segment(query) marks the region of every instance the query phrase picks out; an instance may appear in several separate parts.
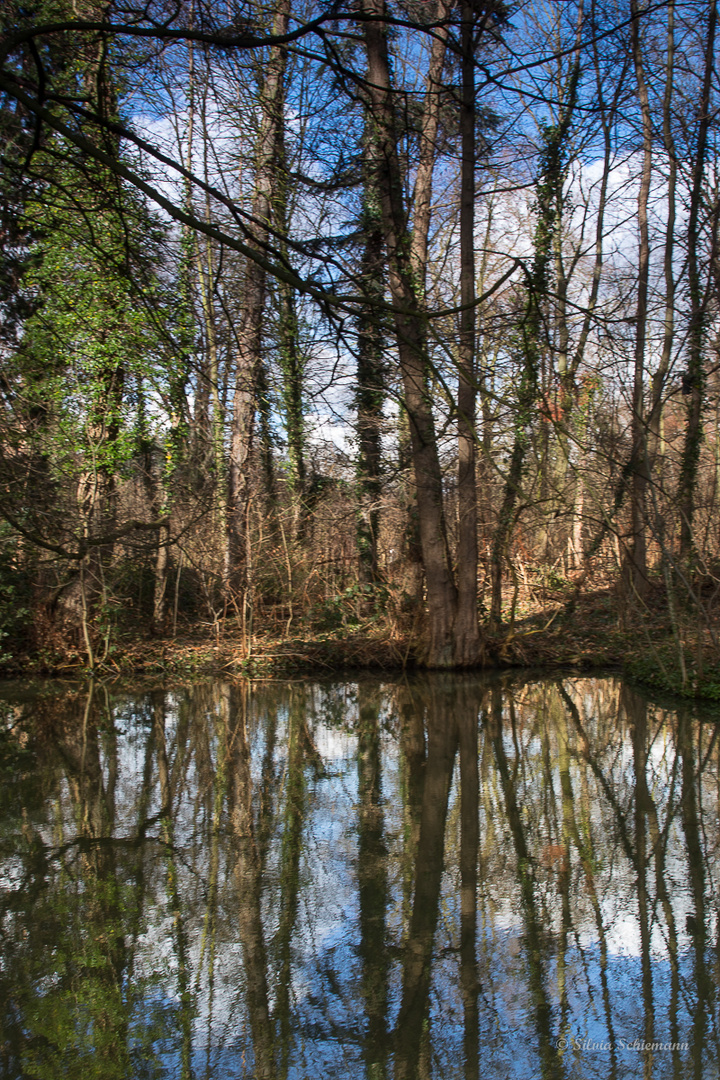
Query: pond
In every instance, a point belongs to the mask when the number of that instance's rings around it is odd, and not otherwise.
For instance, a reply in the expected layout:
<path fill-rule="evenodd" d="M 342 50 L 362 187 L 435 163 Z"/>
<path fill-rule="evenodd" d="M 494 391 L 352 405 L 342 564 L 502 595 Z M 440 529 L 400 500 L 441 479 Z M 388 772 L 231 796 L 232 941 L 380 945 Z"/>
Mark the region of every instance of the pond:
<path fill-rule="evenodd" d="M 0 687 L 0 1041 L 3 1078 L 333 1078 L 666 1078 L 717 1077 L 720 1064 L 718 1021 L 720 795 L 718 713 L 654 701 L 615 677 L 513 676 L 422 676 L 395 681 L 226 683 L 133 690 L 103 685 Z"/>

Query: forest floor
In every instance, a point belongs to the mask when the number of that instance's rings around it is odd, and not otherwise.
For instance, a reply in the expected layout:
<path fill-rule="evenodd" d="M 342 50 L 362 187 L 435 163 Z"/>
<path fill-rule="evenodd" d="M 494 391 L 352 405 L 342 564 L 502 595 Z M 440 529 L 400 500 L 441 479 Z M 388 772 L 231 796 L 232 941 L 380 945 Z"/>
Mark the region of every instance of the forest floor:
<path fill-rule="evenodd" d="M 546 597 L 502 629 L 500 634 L 485 637 L 483 668 L 492 669 L 513 667 L 598 669 L 616 668 L 647 684 L 689 696 L 720 701 L 720 652 L 717 647 L 719 625 L 698 628 L 696 617 L 676 612 L 673 623 L 662 588 L 646 599 L 642 612 L 622 612 L 616 590 L 609 587 L 575 597 Z M 423 638 L 408 620 L 405 627 L 377 614 L 365 620 L 355 618 L 326 630 L 298 623 L 296 627 L 256 624 L 251 647 L 237 622 L 179 624 L 175 636 L 147 638 L 126 632 L 116 636 L 97 672 L 106 675 L 204 676 L 213 675 L 258 678 L 320 676 L 360 670 L 391 673 L 422 666 Z M 60 653 L 47 648 L 32 655 L 6 656 L 0 670 L 2 675 L 87 675 L 88 662 L 81 648 Z"/>
<path fill-rule="evenodd" d="M 254 677 L 330 673 L 349 670 L 395 671 L 422 666 L 423 637 L 412 628 L 392 625 L 386 620 L 371 618 L 320 631 L 301 627 L 290 634 L 273 632 L 271 628 L 255 630 L 250 651 L 240 630 L 231 626 L 218 633 L 189 626 L 172 639 L 161 639 L 129 645 L 122 651 L 121 666 L 145 671 L 171 668 L 209 672 L 217 670 Z M 517 620 L 498 635 L 484 639 L 484 666 L 489 668 L 513 666 L 563 666 L 604 667 L 621 665 L 631 643 L 638 643 L 638 628 L 620 629 L 610 595 L 579 603 L 572 615 L 556 605 Z M 659 627 L 655 626 L 649 632 L 656 640 Z"/>

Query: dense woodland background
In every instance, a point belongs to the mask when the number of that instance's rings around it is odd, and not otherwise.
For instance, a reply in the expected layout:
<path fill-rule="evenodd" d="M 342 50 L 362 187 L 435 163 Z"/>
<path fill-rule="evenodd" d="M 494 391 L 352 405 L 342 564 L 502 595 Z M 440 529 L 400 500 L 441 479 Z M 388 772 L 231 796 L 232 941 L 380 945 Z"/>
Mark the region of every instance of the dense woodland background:
<path fill-rule="evenodd" d="M 719 655 L 714 606 L 720 584 L 718 302 L 720 296 L 717 23 L 716 0 L 641 0 L 321 2 L 6 0 L 0 13 L 0 228 L 4 247 L 0 267 L 0 650 L 83 658 L 93 669 L 107 661 L 122 634 L 173 634 L 193 623 L 233 636 L 248 653 L 257 634 L 330 633 L 359 627 L 401 637 L 422 661 L 438 667 L 474 665 L 524 615 L 608 589 L 621 624 L 658 616 L 684 682 Z"/>

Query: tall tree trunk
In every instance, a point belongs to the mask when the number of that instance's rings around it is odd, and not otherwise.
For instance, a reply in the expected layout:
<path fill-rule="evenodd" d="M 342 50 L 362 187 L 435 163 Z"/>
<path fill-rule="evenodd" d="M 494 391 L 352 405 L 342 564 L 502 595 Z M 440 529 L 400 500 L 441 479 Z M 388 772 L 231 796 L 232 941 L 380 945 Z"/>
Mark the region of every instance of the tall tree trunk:
<path fill-rule="evenodd" d="M 525 460 L 536 410 L 540 364 L 546 347 L 544 315 L 550 288 L 549 271 L 557 231 L 561 223 L 559 210 L 563 205 L 563 187 L 567 172 L 567 142 L 577 100 L 577 89 L 580 73 L 580 64 L 578 56 L 568 76 L 566 99 L 561 102 L 557 122 L 543 128 L 541 160 L 537 185 L 537 221 L 535 230 L 533 262 L 527 285 L 527 298 L 522 320 L 517 333 L 518 354 L 521 367 L 520 383 L 518 388 L 513 446 L 501 507 L 493 538 L 491 558 L 491 626 L 497 632 L 502 622 L 502 584 L 504 567 L 515 521 Z"/>
<path fill-rule="evenodd" d="M 667 197 L 667 216 L 663 262 L 663 269 L 665 289 L 665 303 L 663 345 L 660 360 L 652 379 L 651 399 L 647 420 L 647 452 L 649 476 L 652 480 L 656 460 L 660 446 L 663 394 L 672 356 L 674 338 L 675 282 L 673 266 L 676 216 L 677 159 L 672 127 L 672 101 L 675 71 L 675 0 L 668 0 L 666 77 L 663 101 L 663 143 L 668 162 Z"/>
<path fill-rule="evenodd" d="M 364 26 L 368 68 L 367 93 L 369 110 L 374 124 L 379 154 L 378 186 L 380 192 L 390 291 L 394 307 L 394 319 L 406 409 L 408 417 L 417 495 L 419 526 L 426 581 L 430 627 L 429 666 L 448 667 L 454 663 L 453 632 L 457 607 L 457 593 L 448 557 L 442 495 L 442 480 L 431 401 L 427 383 L 429 363 L 425 317 L 415 292 L 409 249 L 408 225 L 404 207 L 389 64 L 384 0 L 363 0 L 363 12 L 369 17 Z"/>
<path fill-rule="evenodd" d="M 279 315 L 278 325 L 280 362 L 282 374 L 282 398 L 288 450 L 287 482 L 293 514 L 293 530 L 298 540 L 302 540 L 305 534 L 307 511 L 305 502 L 307 473 L 304 386 L 305 364 L 300 341 L 296 291 L 290 282 L 279 280 L 277 284 Z M 280 237 L 279 247 L 284 258 L 288 258 L 287 245 L 284 239 L 290 232 L 290 200 L 287 153 L 282 125 L 279 136 L 278 166 L 273 204 L 275 225 Z"/>
<path fill-rule="evenodd" d="M 455 660 L 458 665 L 477 663 L 480 648 L 478 621 L 477 586 L 478 549 L 477 540 L 476 422 L 477 383 L 475 365 L 476 329 L 474 236 L 475 170 L 475 130 L 476 124 L 474 54 L 474 14 L 471 0 L 463 0 L 461 11 L 462 24 L 461 39 L 462 94 L 460 116 L 462 155 L 460 185 L 460 257 L 461 313 L 458 386 L 458 530 L 457 557 L 458 605 L 455 633 Z"/>
<path fill-rule="evenodd" d="M 637 0 L 631 0 L 631 46 L 642 125 L 643 157 L 638 199 L 639 261 L 635 323 L 634 369 L 631 430 L 632 443 L 631 482 L 631 526 L 623 573 L 626 596 L 630 599 L 634 596 L 642 598 L 647 590 L 646 494 L 649 480 L 645 422 L 645 387 L 644 368 L 648 302 L 649 274 L 649 248 L 648 203 L 652 170 L 652 122 L 649 99 L 643 64 L 640 25 L 640 13 Z"/>
<path fill-rule="evenodd" d="M 710 122 L 710 100 L 715 63 L 714 53 L 717 18 L 717 0 L 711 0 L 709 7 L 702 90 L 699 106 L 697 139 L 692 171 L 692 182 L 687 230 L 688 242 L 688 282 L 691 308 L 688 347 L 688 362 L 686 385 L 689 390 L 685 435 L 680 474 L 679 497 L 681 520 L 680 549 L 684 558 L 691 555 L 693 543 L 693 524 L 697 475 L 702 437 L 702 412 L 705 394 L 705 374 L 703 362 L 706 311 L 701 282 L 698 246 L 700 226 L 699 218 L 707 152 L 707 141 Z"/>
<path fill-rule="evenodd" d="M 358 514 L 357 535 L 360 577 L 364 582 L 377 582 L 379 578 L 378 549 L 381 449 L 381 428 L 385 386 L 383 356 L 384 328 L 379 318 L 377 303 L 382 300 L 384 291 L 384 260 L 382 214 L 378 192 L 378 171 L 377 146 L 372 134 L 372 127 L 369 120 L 366 124 L 364 193 L 361 224 L 365 240 L 361 265 L 362 287 L 369 300 L 358 318 L 357 339 L 357 430 L 359 446 L 358 467 Z"/>
<path fill-rule="evenodd" d="M 151 455 L 148 464 L 153 491 L 151 496 L 155 517 L 164 517 L 165 521 L 158 530 L 154 572 L 152 630 L 161 634 L 165 624 L 167 583 L 170 564 L 170 531 L 169 513 L 173 503 L 174 481 L 185 449 L 186 439 L 185 413 L 187 408 L 186 387 L 189 375 L 189 361 L 194 345 L 194 321 L 192 297 L 192 269 L 195 240 L 189 228 L 184 226 L 181 233 L 180 261 L 178 271 L 180 302 L 180 344 L 178 360 L 171 370 L 169 381 L 170 413 L 170 428 L 157 477 L 152 478 L 153 464 Z M 184 164 L 188 173 L 192 169 L 195 110 L 195 74 L 194 49 L 190 42 L 188 58 L 188 122 Z M 186 181 L 184 194 L 185 210 L 192 213 L 192 195 L 190 183 Z M 190 11 L 191 26 L 194 20 L 194 2 Z"/>
<path fill-rule="evenodd" d="M 430 52 L 419 138 L 417 171 L 415 178 L 411 218 L 410 261 L 413 285 L 418 303 L 424 308 L 425 304 L 429 231 L 432 207 L 432 181 L 437 155 L 437 139 L 440 116 L 442 77 L 447 52 L 448 20 L 453 5 L 451 0 L 438 0 L 435 13 L 436 24 Z M 399 426 L 399 467 L 402 474 L 409 476 L 405 491 L 404 508 L 407 514 L 403 547 L 407 567 L 403 590 L 419 605 L 422 601 L 423 569 L 417 505 L 417 494 L 413 475 L 409 425 L 406 413 L 402 411 Z"/>
<path fill-rule="evenodd" d="M 435 28 L 429 61 L 425 97 L 420 129 L 418 165 L 415 180 L 412 214 L 413 225 L 410 246 L 410 262 L 413 282 L 419 303 L 424 305 L 425 297 L 428 251 L 428 242 L 431 213 L 432 180 L 437 154 L 437 139 L 440 117 L 440 92 L 444 65 L 446 60 L 448 31 L 447 22 L 453 5 L 452 0 L 438 0 L 435 16 L 437 24 Z"/>
<path fill-rule="evenodd" d="M 278 533 L 277 500 L 271 414 L 272 406 L 267 368 L 265 362 L 261 358 L 256 371 L 256 410 L 258 418 L 259 436 L 259 452 L 264 491 L 264 499 L 271 532 L 275 537 Z"/>
<path fill-rule="evenodd" d="M 102 330 L 98 336 L 101 355 L 105 355 L 102 365 L 95 362 L 88 369 L 88 376 L 95 384 L 86 427 L 86 456 L 89 463 L 80 476 L 76 495 L 83 545 L 95 535 L 113 531 L 117 514 L 117 477 L 114 469 L 112 448 L 120 436 L 123 399 L 127 374 L 126 365 L 105 353 Z M 64 597 L 63 605 L 80 614 L 83 635 L 90 667 L 94 667 L 96 659 L 91 628 L 99 600 L 103 600 L 105 589 L 105 570 L 112 557 L 113 544 L 93 545 L 79 564 L 79 576 Z M 87 96 L 100 121 L 114 122 L 117 118 L 117 86 L 108 62 L 108 40 L 103 34 L 87 38 L 86 47 L 80 49 L 78 59 Z M 103 131 L 104 149 L 115 160 L 119 155 L 121 143 L 113 131 Z M 117 213 L 118 205 L 111 194 L 109 209 L 103 194 L 94 209 L 99 218 Z M 91 0 L 89 14 L 102 16 L 102 5 Z"/>
<path fill-rule="evenodd" d="M 286 282 L 278 282 L 280 309 L 280 320 L 279 324 L 281 360 L 283 371 L 283 396 L 288 452 L 288 480 L 294 512 L 294 526 L 298 539 L 302 539 L 305 533 L 307 513 L 305 502 L 307 480 L 305 406 L 304 395 L 304 373 L 305 365 L 300 343 L 296 296 L 293 286 Z"/>
<path fill-rule="evenodd" d="M 620 69 L 614 84 L 611 103 L 606 106 L 598 47 L 598 28 L 591 14 L 590 28 L 593 35 L 593 60 L 599 117 L 603 138 L 603 169 L 597 204 L 594 248 L 595 252 L 590 293 L 585 306 L 585 313 L 568 373 L 574 377 L 584 357 L 597 306 L 604 261 L 604 239 L 606 227 L 606 212 L 610 174 L 614 158 L 613 130 L 621 96 L 625 88 L 626 64 Z"/>
<path fill-rule="evenodd" d="M 206 430 L 195 433 L 203 447 L 205 437 L 210 443 L 212 499 L 212 534 L 215 554 L 224 558 L 227 541 L 227 516 L 228 502 L 225 448 L 225 409 L 221 387 L 218 341 L 218 328 L 215 304 L 217 276 L 213 241 L 206 237 L 203 253 L 200 234 L 195 235 L 195 256 L 204 332 L 203 368 L 200 381 L 206 387 L 202 392 L 209 407 L 209 417 L 204 417 Z M 203 83 L 200 107 L 200 118 L 202 126 L 203 179 L 206 185 L 210 182 L 210 142 L 207 105 L 208 79 Z M 204 218 L 207 224 L 212 224 L 211 197 L 205 192 Z M 191 69 L 191 92 L 194 88 L 195 64 Z"/>
<path fill-rule="evenodd" d="M 248 585 L 248 528 L 250 489 L 250 468 L 256 410 L 258 379 L 261 361 L 262 325 L 266 294 L 266 271 L 254 261 L 247 260 L 243 286 L 243 299 L 236 344 L 231 442 L 228 484 L 228 539 L 226 555 L 226 583 L 230 600 L 245 602 Z M 261 120 L 256 155 L 254 191 L 252 201 L 252 227 L 254 243 L 260 250 L 267 241 L 284 117 L 285 79 L 287 52 L 283 45 L 270 48 L 265 69 L 261 97 Z M 289 24 L 290 0 L 280 0 L 273 17 L 272 32 L 275 36 L 285 35 Z"/>
<path fill-rule="evenodd" d="M 556 224 L 553 241 L 555 279 L 554 318 L 555 337 L 552 362 L 549 366 L 549 385 L 551 397 L 548 401 L 548 435 L 552 431 L 555 437 L 555 447 L 549 440 L 545 460 L 549 499 L 543 505 L 544 528 L 546 539 L 545 558 L 550 561 L 558 555 L 558 531 L 564 529 L 563 541 L 569 541 L 572 530 L 572 520 L 579 480 L 572 462 L 572 431 L 575 424 L 576 383 L 577 363 L 570 355 L 570 327 L 568 311 L 568 293 L 570 281 L 579 258 L 577 251 L 566 263 L 563 231 L 566 194 L 563 181 L 554 192 Z M 577 14 L 575 70 L 578 68 L 585 20 L 584 1 L 580 1 Z M 562 61 L 559 62 L 558 96 L 562 102 L 568 88 L 562 84 Z M 570 528 L 566 528 L 563 518 L 569 508 Z M 602 187 L 601 183 L 601 203 L 598 212 L 602 216 Z M 557 520 L 555 527 L 551 522 Z"/>

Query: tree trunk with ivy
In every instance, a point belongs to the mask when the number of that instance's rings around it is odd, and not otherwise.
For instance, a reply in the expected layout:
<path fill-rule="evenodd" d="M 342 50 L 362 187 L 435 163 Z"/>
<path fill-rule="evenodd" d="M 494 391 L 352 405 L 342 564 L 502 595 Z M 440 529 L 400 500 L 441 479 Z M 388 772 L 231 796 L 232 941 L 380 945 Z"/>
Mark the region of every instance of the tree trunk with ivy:
<path fill-rule="evenodd" d="M 378 174 L 377 146 L 366 122 L 365 153 L 365 169 L 361 226 L 364 239 L 361 267 L 361 285 L 367 300 L 358 319 L 357 336 L 357 385 L 356 396 L 358 447 L 357 484 L 358 490 L 358 511 L 357 538 L 360 579 L 365 583 L 376 583 L 379 579 L 378 549 L 379 507 L 381 492 L 381 429 L 385 387 L 383 358 L 385 329 L 378 313 L 378 306 L 384 296 L 384 253 L 382 215 L 378 190 Z"/>
<path fill-rule="evenodd" d="M 711 120 L 710 101 L 713 75 L 715 71 L 715 41 L 717 21 L 717 0 L 710 0 L 705 48 L 703 79 L 698 112 L 695 152 L 692 164 L 692 178 L 687 230 L 688 278 L 690 305 L 690 321 L 688 341 L 688 362 L 685 384 L 687 395 L 685 437 L 682 455 L 679 488 L 680 518 L 680 549 L 682 557 L 689 558 L 693 551 L 695 500 L 698 469 L 702 439 L 702 413 L 705 401 L 706 377 L 703 359 L 707 314 L 701 281 L 700 234 L 700 214 L 703 202 L 703 183 L 705 179 L 708 135 Z"/>
<path fill-rule="evenodd" d="M 569 74 L 565 100 L 561 105 L 557 123 L 542 128 L 542 148 L 536 205 L 537 220 L 534 238 L 534 255 L 526 286 L 527 293 L 523 315 L 515 334 L 514 350 L 520 367 L 520 375 L 515 408 L 515 429 L 510 461 L 491 549 L 491 592 L 490 623 L 493 631 L 498 632 L 502 622 L 502 585 L 505 566 L 516 518 L 526 457 L 537 412 L 539 376 L 542 355 L 546 347 L 545 315 L 550 284 L 550 271 L 559 222 L 559 211 L 568 164 L 568 138 L 575 108 L 580 69 L 577 61 Z"/>

